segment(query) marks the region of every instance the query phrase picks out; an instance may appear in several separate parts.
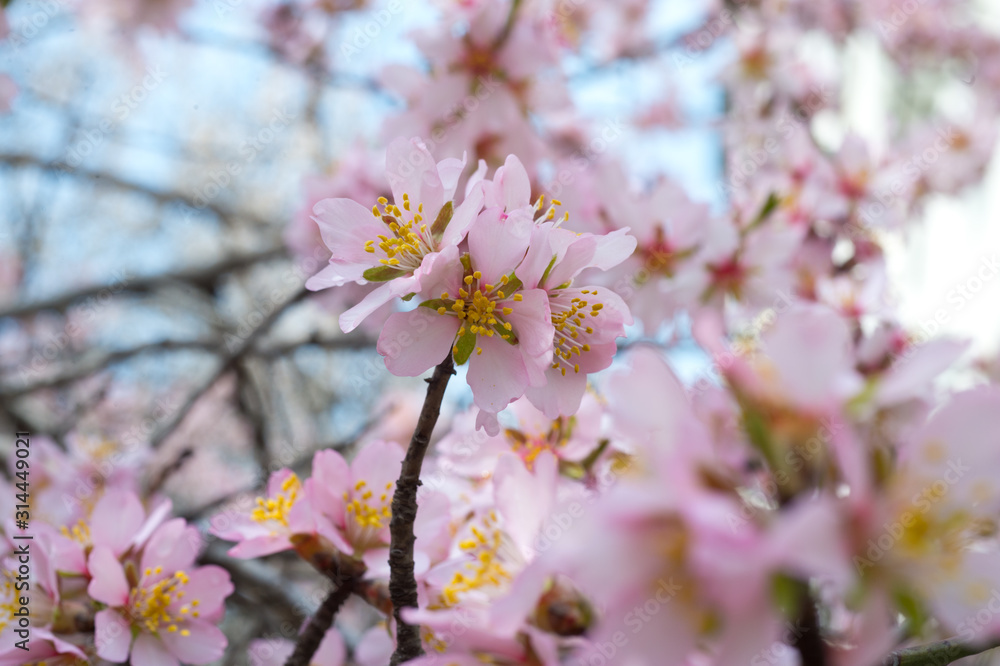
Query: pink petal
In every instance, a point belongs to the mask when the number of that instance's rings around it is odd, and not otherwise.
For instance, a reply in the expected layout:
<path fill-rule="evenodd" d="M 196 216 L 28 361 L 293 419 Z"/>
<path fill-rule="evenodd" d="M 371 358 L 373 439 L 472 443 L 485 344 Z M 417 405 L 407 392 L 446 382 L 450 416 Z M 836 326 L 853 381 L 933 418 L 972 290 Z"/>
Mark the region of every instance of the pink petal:
<path fill-rule="evenodd" d="M 351 476 L 350 468 L 340 453 L 332 449 L 326 449 L 317 452 L 313 458 L 312 471 L 314 506 L 317 511 L 328 516 L 342 516 L 344 512 L 344 502 L 342 493 L 349 488 Z"/>
<path fill-rule="evenodd" d="M 310 663 L 319 666 L 342 666 L 346 658 L 346 647 L 343 638 L 338 630 L 333 626 L 326 633 Z"/>
<path fill-rule="evenodd" d="M 95 506 L 91 518 L 92 543 L 107 546 L 117 556 L 125 551 L 142 525 L 145 517 L 145 511 L 138 497 L 133 492 L 117 489 L 108 489 Z"/>
<path fill-rule="evenodd" d="M 94 637 L 97 654 L 102 658 L 109 661 L 118 663 L 125 662 L 128 657 L 132 637 L 129 624 L 121 614 L 110 608 L 99 611 L 95 616 L 95 626 Z"/>
<path fill-rule="evenodd" d="M 442 235 L 441 246 L 458 245 L 466 236 L 469 229 L 475 221 L 482 210 L 484 197 L 484 190 L 481 184 L 477 186 L 470 181 L 464 201 L 454 209 L 451 220 Z"/>
<path fill-rule="evenodd" d="M 229 556 L 241 559 L 253 559 L 292 549 L 293 547 L 289 539 L 289 534 L 267 534 L 269 535 L 243 540 L 227 552 Z"/>
<path fill-rule="evenodd" d="M 160 637 L 167 650 L 178 659 L 187 664 L 206 664 L 221 658 L 227 645 L 227 639 L 220 629 L 214 625 L 203 622 L 185 622 L 183 628 L 189 631 L 189 635 L 183 636 L 180 631 L 176 632 L 160 631 Z"/>
<path fill-rule="evenodd" d="M 417 376 L 443 361 L 450 352 L 459 328 L 459 321 L 456 317 L 438 314 L 428 308 L 419 307 L 410 312 L 396 313 L 388 318 L 378 341 L 377 350 L 385 359 L 385 363 L 390 372 L 398 376 Z"/>
<path fill-rule="evenodd" d="M 135 534 L 132 540 L 132 546 L 137 549 L 142 547 L 152 534 L 169 516 L 172 510 L 172 503 L 170 499 L 165 499 L 157 505 L 157 507 L 150 512 L 142 526 Z"/>
<path fill-rule="evenodd" d="M 148 633 L 141 633 L 136 639 L 132 652 L 131 665 L 136 666 L 179 666 L 179 661 L 164 645 L 159 639 Z"/>
<path fill-rule="evenodd" d="M 346 277 L 347 281 L 360 280 L 360 274 L 365 269 L 375 264 L 370 253 L 365 251 L 365 243 L 369 240 L 377 240 L 379 234 L 384 232 L 385 226 L 381 219 L 374 217 L 372 210 L 350 199 L 344 198 L 332 198 L 319 201 L 313 208 L 313 218 L 317 224 L 324 242 L 333 254 L 332 262 L 342 266 L 345 277 L 357 273 L 358 277 Z"/>
<path fill-rule="evenodd" d="M 189 581 L 186 587 L 187 593 L 183 600 L 175 602 L 178 607 L 189 604 L 191 600 L 196 599 L 200 602 L 199 609 L 202 614 L 212 615 L 223 606 L 224 601 L 234 590 L 229 574 L 226 570 L 214 565 L 201 566 L 189 574 Z"/>
<path fill-rule="evenodd" d="M 387 492 L 391 501 L 391 490 L 385 487 L 390 484 L 394 485 L 399 476 L 405 451 L 398 443 L 378 440 L 374 440 L 366 444 L 357 454 L 351 464 L 351 477 L 354 484 L 364 479 L 369 489 L 374 493 L 375 498 L 379 497 L 379 493 Z M 353 491 L 353 487 L 347 490 Z"/>
<path fill-rule="evenodd" d="M 523 298 L 520 302 L 509 299 L 504 302 L 504 306 L 512 308 L 512 313 L 506 316 L 518 338 L 518 344 L 531 357 L 544 356 L 539 362 L 543 368 L 551 364 L 555 330 L 551 320 L 551 315 L 547 293 L 539 288 L 520 292 Z"/>
<path fill-rule="evenodd" d="M 141 569 L 162 567 L 165 575 L 172 575 L 175 571 L 188 569 L 197 556 L 202 546 L 201 538 L 196 528 L 188 527 L 184 519 L 178 518 L 166 522 L 155 531 L 144 548 L 141 560 Z"/>
<path fill-rule="evenodd" d="M 412 276 L 396 278 L 381 284 L 370 292 L 356 305 L 341 314 L 338 321 L 341 329 L 345 334 L 352 331 L 374 312 L 394 299 L 412 292 L 419 290 L 419 281 Z"/>
<path fill-rule="evenodd" d="M 481 212 L 468 234 L 469 248 L 473 266 L 483 274 L 483 281 L 493 284 L 499 283 L 501 277 L 513 271 L 524 258 L 531 236 L 533 222 L 527 214 L 516 213 L 509 216 L 503 215 L 499 208 L 489 208 Z"/>
<path fill-rule="evenodd" d="M 437 166 L 432 156 L 422 141 L 418 137 L 408 140 L 400 138 L 392 142 L 387 149 L 386 160 L 386 173 L 393 195 L 394 203 L 398 206 L 402 207 L 404 193 L 409 195 L 410 200 L 416 205 L 422 203 L 427 211 L 439 211 L 444 202 L 444 189 L 437 171 Z"/>
<path fill-rule="evenodd" d="M 94 546 L 88 560 L 88 567 L 92 578 L 88 586 L 88 593 L 93 599 L 115 607 L 123 606 L 127 603 L 130 587 L 126 579 L 123 567 L 111 550 L 107 546 Z"/>
<path fill-rule="evenodd" d="M 443 201 L 447 201 L 453 198 L 459 180 L 467 162 L 467 156 L 464 152 L 462 159 L 452 158 L 447 158 L 438 162 L 437 167 L 438 174 L 441 180 L 443 189 Z"/>
<path fill-rule="evenodd" d="M 588 375 L 583 371 L 576 373 L 570 367 L 565 376 L 557 369 L 549 368 L 546 372 L 547 382 L 544 386 L 526 388 L 525 395 L 530 402 L 550 419 L 555 419 L 561 415 L 568 416 L 575 414 L 578 410 L 587 387 Z"/>
<path fill-rule="evenodd" d="M 494 490 L 497 509 L 504 518 L 505 531 L 512 537 L 525 557 L 533 555 L 533 545 L 544 521 L 548 519 L 554 502 L 558 475 L 558 462 L 550 451 L 544 451 L 534 460 L 534 472 L 528 470 L 519 456 L 513 453 L 505 453 L 499 459 L 494 477 Z"/>
<path fill-rule="evenodd" d="M 482 354 L 473 353 L 469 361 L 467 380 L 472 390 L 475 403 L 481 410 L 495 414 L 503 410 L 513 400 L 522 396 L 529 383 L 528 373 L 525 367 L 521 352 L 517 346 L 509 344 L 497 336 L 493 337 L 478 336 L 477 343 L 483 350 Z"/>
<path fill-rule="evenodd" d="M 498 204 L 504 207 L 506 211 L 510 212 L 530 204 L 531 187 L 528 175 L 523 165 L 515 155 L 509 155 L 506 159 L 504 166 L 499 168 L 497 174 L 494 178 L 494 183 L 499 186 Z"/>

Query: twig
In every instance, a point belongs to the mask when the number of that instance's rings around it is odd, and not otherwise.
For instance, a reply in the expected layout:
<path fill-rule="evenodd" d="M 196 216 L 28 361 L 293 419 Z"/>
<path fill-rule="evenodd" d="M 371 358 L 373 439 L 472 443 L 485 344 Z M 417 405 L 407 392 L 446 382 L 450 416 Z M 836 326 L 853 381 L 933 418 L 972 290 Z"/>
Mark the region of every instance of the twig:
<path fill-rule="evenodd" d="M 187 401 L 178 409 L 168 423 L 159 430 L 152 438 L 150 442 L 151 448 L 156 449 L 179 426 L 198 400 L 214 386 L 222 376 L 235 367 L 237 363 L 251 348 L 260 335 L 267 331 L 271 326 L 289 307 L 303 298 L 310 292 L 302 286 L 293 296 L 273 310 L 258 327 L 252 331 L 224 358 L 223 362 L 212 376 L 189 396 Z"/>
<path fill-rule="evenodd" d="M 1000 647 L 1000 640 L 996 640 L 990 643 L 975 645 L 953 638 L 928 644 L 896 650 L 888 655 L 882 662 L 882 666 L 944 666 L 964 657 L 976 655 L 995 648 Z"/>
<path fill-rule="evenodd" d="M 0 397 L 11 398 L 41 390 L 60 387 L 87 377 L 108 367 L 131 357 L 153 352 L 183 350 L 211 350 L 214 344 L 204 341 L 186 341 L 164 340 L 126 349 L 113 351 L 92 360 L 86 358 L 75 367 L 63 373 L 46 378 L 33 383 L 20 386 L 5 384 L 0 387 Z"/>
<path fill-rule="evenodd" d="M 342 584 L 330 593 L 310 620 L 306 628 L 299 637 L 292 654 L 285 663 L 285 666 L 308 666 L 325 635 L 331 626 L 337 612 L 351 594 L 354 584 L 353 578 L 346 578 Z"/>
<path fill-rule="evenodd" d="M 415 538 L 413 528 L 418 506 L 416 499 L 422 464 L 430 439 L 439 416 L 442 400 L 450 377 L 455 373 L 451 352 L 436 368 L 428 381 L 429 385 L 419 419 L 403 462 L 401 471 L 392 500 L 390 527 L 390 578 L 389 589 L 394 608 L 393 613 L 397 623 L 397 646 L 389 666 L 395 666 L 423 654 L 418 626 L 406 624 L 401 617 L 402 608 L 418 606 L 417 587 L 414 572 L 414 548 Z"/>
<path fill-rule="evenodd" d="M 36 156 L 25 154 L 0 154 L 0 162 L 15 167 L 31 167 L 51 173 L 68 175 L 91 180 L 95 182 L 138 193 L 151 198 L 159 203 L 179 202 L 190 208 L 207 210 L 228 226 L 232 226 L 234 218 L 242 217 L 251 220 L 256 226 L 265 226 L 266 222 L 256 218 L 251 214 L 228 211 L 211 203 L 199 202 L 194 198 L 182 193 L 161 191 L 151 189 L 112 174 L 74 166 L 60 161 L 46 161 Z"/>
<path fill-rule="evenodd" d="M 193 284 L 207 289 L 212 288 L 223 275 L 255 264 L 286 256 L 288 251 L 283 246 L 266 249 L 262 251 L 226 258 L 211 266 L 145 277 L 128 278 L 113 284 L 92 286 L 39 301 L 15 304 L 0 311 L 0 318 L 25 316 L 44 310 L 64 311 L 73 304 L 91 297 L 97 297 L 106 292 L 113 294 L 122 292 L 137 293 L 149 292 L 161 286 L 174 282 Z"/>
<path fill-rule="evenodd" d="M 513 0 L 504 25 L 494 42 L 492 48 L 494 52 L 499 50 L 504 44 L 511 34 L 514 24 L 516 20 L 516 16 L 521 4 L 521 0 Z"/>

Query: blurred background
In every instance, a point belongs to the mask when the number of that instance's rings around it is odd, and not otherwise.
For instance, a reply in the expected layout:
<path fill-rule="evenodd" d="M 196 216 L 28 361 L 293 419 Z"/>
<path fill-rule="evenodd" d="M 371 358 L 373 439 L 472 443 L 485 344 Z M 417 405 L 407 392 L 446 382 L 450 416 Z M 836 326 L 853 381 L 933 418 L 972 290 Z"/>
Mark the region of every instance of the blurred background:
<path fill-rule="evenodd" d="M 317 199 L 383 190 L 384 146 L 406 125 L 398 120 L 429 101 L 407 96 L 401 65 L 427 70 L 427 53 L 416 33 L 446 29 L 459 41 L 467 25 L 442 23 L 442 14 L 461 2 L 193 0 L 16 0 L 6 5 L 7 36 L 0 44 L 0 427 L 0 451 L 9 456 L 15 430 L 28 430 L 77 455 L 97 456 L 101 446 L 125 448 L 149 490 L 169 494 L 178 513 L 197 520 L 260 489 L 271 469 L 306 465 L 317 448 L 348 445 L 380 428 L 406 430 L 419 406 L 418 382 L 390 378 L 374 348 L 377 327 L 343 335 L 338 328 L 339 295 L 306 293 L 302 284 L 328 260 L 307 215 Z M 723 83 L 735 64 L 747 63 L 746 39 L 768 26 L 731 31 L 733 16 L 762 2 L 544 2 L 537 15 L 559 20 L 558 82 L 540 89 L 569 95 L 571 102 L 545 115 L 546 145 L 567 157 L 602 132 L 612 136 L 606 149 L 587 158 L 585 178 L 603 179 L 607 162 L 619 163 L 637 192 L 666 176 L 718 213 L 726 210 L 726 144 L 719 122 L 733 101 Z M 982 264 L 1000 255 L 1000 174 L 994 154 L 996 118 L 976 115 L 976 94 L 993 83 L 975 63 L 957 63 L 941 77 L 924 79 L 900 66 L 874 22 L 839 41 L 816 27 L 799 30 L 782 53 L 797 58 L 778 65 L 808 69 L 819 86 L 829 79 L 839 107 L 810 119 L 815 141 L 835 152 L 851 131 L 866 139 L 875 157 L 892 152 L 898 123 L 913 108 L 929 105 L 973 128 L 974 166 L 946 165 L 941 170 L 980 169 L 982 181 L 928 194 L 914 224 L 885 241 L 891 300 L 907 328 L 915 330 L 938 317 L 933 332 L 971 338 L 975 355 L 995 355 L 1000 341 L 1000 279 L 971 284 Z M 705 362 L 669 323 L 633 332 L 663 342 L 687 377 L 695 376 Z M 989 35 L 1000 29 L 1000 2 L 962 3 L 965 19 Z M 280 598 L 272 622 L 304 617 L 317 601 Z M 281 593 L 260 582 L 238 589 L 236 602 L 250 608 Z M 227 624 L 237 646 L 261 627 L 239 627 L 238 616 Z M 817 11 L 849 4 L 818 1 Z M 711 34 L 695 51 L 691 38 Z M 888 16 L 897 6 L 878 2 Z"/>

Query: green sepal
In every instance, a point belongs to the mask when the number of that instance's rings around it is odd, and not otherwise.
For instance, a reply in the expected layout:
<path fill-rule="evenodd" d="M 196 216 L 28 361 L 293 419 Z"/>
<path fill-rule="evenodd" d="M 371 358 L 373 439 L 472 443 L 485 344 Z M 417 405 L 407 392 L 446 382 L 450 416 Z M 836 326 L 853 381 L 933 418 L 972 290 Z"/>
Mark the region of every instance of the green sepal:
<path fill-rule="evenodd" d="M 503 339 L 509 344 L 513 346 L 517 345 L 519 341 L 517 337 L 512 330 L 508 331 L 501 323 L 497 323 L 492 327 L 502 339 Z"/>
<path fill-rule="evenodd" d="M 504 292 L 505 296 L 509 297 L 515 293 L 523 287 L 522 281 L 512 272 L 509 276 L 507 284 L 500 287 L 500 290 Z"/>
<path fill-rule="evenodd" d="M 477 337 L 475 333 L 467 332 L 458 338 L 454 346 L 453 354 L 456 365 L 463 365 L 469 358 L 475 349 Z"/>
<path fill-rule="evenodd" d="M 406 274 L 406 272 L 390 266 L 380 266 L 367 269 L 363 274 L 363 278 L 370 282 L 383 282 L 391 280 Z"/>
<path fill-rule="evenodd" d="M 437 311 L 440 307 L 444 307 L 449 310 L 451 303 L 442 299 L 438 298 L 439 299 L 431 299 L 424 301 L 419 304 L 419 307 L 426 307 Z"/>
<path fill-rule="evenodd" d="M 558 255 L 553 255 L 542 276 L 539 281 L 539 285 L 543 285 L 548 277 L 550 272 L 554 266 Z"/>
<path fill-rule="evenodd" d="M 452 217 L 453 213 L 453 205 L 452 201 L 448 201 L 443 205 L 431 227 L 431 233 L 435 240 L 440 240 Z"/>
<path fill-rule="evenodd" d="M 400 298 L 405 302 L 407 302 L 411 300 L 416 294 L 416 292 L 412 292 L 410 293 L 405 295 Z"/>

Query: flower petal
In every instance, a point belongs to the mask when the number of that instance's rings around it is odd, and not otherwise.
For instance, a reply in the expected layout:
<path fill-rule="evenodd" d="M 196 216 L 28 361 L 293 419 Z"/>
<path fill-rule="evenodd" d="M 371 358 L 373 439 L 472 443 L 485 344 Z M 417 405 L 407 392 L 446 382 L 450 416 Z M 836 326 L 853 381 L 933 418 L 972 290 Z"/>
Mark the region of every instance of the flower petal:
<path fill-rule="evenodd" d="M 432 367 L 443 361 L 450 352 L 459 327 L 459 321 L 456 317 L 438 314 L 430 309 L 419 307 L 411 312 L 395 313 L 388 318 L 378 341 L 377 350 L 384 358 L 387 369 L 396 376 L 418 376 Z"/>
<path fill-rule="evenodd" d="M 94 599 L 110 606 L 124 606 L 127 602 L 130 589 L 122 565 L 109 547 L 100 545 L 95 546 L 88 559 L 88 567 L 92 578 L 88 586 L 88 594 Z"/>
<path fill-rule="evenodd" d="M 109 608 L 99 611 L 95 616 L 94 639 L 98 656 L 110 662 L 122 663 L 127 660 L 132 637 L 129 624 L 121 614 L 115 610 Z"/>

